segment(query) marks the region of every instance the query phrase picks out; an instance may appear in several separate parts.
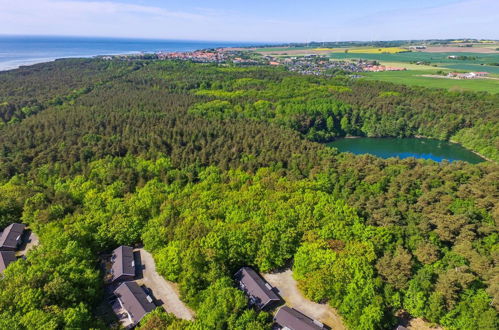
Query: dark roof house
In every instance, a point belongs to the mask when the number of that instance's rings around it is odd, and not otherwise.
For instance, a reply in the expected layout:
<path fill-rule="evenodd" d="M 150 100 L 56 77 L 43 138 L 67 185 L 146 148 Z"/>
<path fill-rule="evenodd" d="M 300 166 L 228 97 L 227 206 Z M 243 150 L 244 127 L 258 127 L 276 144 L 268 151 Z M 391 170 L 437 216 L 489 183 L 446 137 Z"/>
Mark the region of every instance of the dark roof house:
<path fill-rule="evenodd" d="M 154 304 L 151 297 L 147 295 L 141 287 L 135 282 L 124 282 L 113 292 L 117 297 L 120 305 L 124 309 L 131 324 L 134 325 L 138 324 L 143 317 L 148 313 L 155 309 L 156 306 Z"/>
<path fill-rule="evenodd" d="M 292 308 L 284 306 L 275 314 L 274 320 L 278 325 L 284 329 L 295 330 L 313 330 L 328 329 L 320 322 L 312 319 L 306 316 L 300 312 Z"/>
<path fill-rule="evenodd" d="M 5 251 L 15 251 L 21 242 L 21 238 L 23 233 L 25 229 L 25 224 L 13 223 L 4 229 L 0 237 L 0 250 Z"/>
<path fill-rule="evenodd" d="M 242 267 L 235 275 L 236 282 L 238 281 L 240 289 L 244 291 L 250 299 L 250 303 L 260 309 L 269 309 L 281 302 L 280 297 L 274 292 L 272 287 L 256 272 L 252 268 L 246 267 Z"/>
<path fill-rule="evenodd" d="M 0 273 L 1 273 L 6 269 L 9 264 L 17 260 L 16 255 L 15 257 L 15 252 L 11 251 L 0 251 Z"/>
<path fill-rule="evenodd" d="M 123 280 L 132 280 L 135 276 L 135 265 L 133 252 L 133 248 L 128 246 L 121 246 L 114 250 L 111 258 L 112 264 L 111 272 L 112 274 L 112 281 Z"/>

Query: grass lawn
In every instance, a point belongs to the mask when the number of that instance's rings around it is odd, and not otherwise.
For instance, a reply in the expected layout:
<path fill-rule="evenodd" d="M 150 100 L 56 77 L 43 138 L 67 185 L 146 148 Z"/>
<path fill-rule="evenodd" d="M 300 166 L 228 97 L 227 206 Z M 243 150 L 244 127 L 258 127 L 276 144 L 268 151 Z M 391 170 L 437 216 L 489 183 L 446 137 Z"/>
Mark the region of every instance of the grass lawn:
<path fill-rule="evenodd" d="M 481 79 L 460 80 L 426 77 L 420 76 L 426 74 L 435 74 L 434 71 L 428 70 L 410 70 L 408 71 L 374 72 L 370 73 L 365 73 L 366 79 L 371 80 L 378 80 L 415 86 L 420 86 L 434 88 L 443 88 L 451 90 L 487 91 L 493 93 L 499 93 L 499 80 Z"/>

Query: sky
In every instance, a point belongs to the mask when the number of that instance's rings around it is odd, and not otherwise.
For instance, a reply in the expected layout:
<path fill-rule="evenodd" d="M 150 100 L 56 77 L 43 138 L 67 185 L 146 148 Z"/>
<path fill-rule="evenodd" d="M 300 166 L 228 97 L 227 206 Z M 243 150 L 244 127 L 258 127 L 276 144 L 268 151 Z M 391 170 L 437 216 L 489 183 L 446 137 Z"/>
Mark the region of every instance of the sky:
<path fill-rule="evenodd" d="M 161 0 L 0 0 L 0 35 L 47 35 L 139 38 L 226 41 L 289 42 L 373 40 L 469 38 L 499 39 L 499 0 L 373 0 L 365 1 L 309 0 L 305 1 L 279 0 Z"/>

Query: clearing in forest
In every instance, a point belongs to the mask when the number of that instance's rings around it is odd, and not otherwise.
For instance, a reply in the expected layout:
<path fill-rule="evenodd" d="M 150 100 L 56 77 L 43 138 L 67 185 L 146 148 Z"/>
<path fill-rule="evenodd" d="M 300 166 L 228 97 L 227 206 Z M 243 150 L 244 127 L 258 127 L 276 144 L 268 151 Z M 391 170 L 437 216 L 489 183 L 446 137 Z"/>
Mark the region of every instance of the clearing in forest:
<path fill-rule="evenodd" d="M 336 310 L 327 304 L 319 304 L 311 301 L 303 296 L 298 287 L 297 281 L 293 278 L 291 269 L 282 272 L 267 274 L 263 274 L 263 276 L 271 285 L 277 289 L 280 295 L 285 301 L 287 305 L 298 310 L 308 316 L 319 321 L 336 330 L 345 330 L 346 328 Z"/>
<path fill-rule="evenodd" d="M 162 306 L 168 313 L 172 313 L 178 318 L 188 320 L 192 320 L 194 316 L 193 312 L 181 301 L 175 284 L 164 279 L 156 270 L 155 262 L 153 256 L 148 252 L 142 248 L 135 250 L 140 252 L 140 263 L 142 266 L 141 275 L 137 281 L 140 284 L 144 284 L 147 288 L 151 289 L 153 295 L 157 300 L 162 302 Z"/>

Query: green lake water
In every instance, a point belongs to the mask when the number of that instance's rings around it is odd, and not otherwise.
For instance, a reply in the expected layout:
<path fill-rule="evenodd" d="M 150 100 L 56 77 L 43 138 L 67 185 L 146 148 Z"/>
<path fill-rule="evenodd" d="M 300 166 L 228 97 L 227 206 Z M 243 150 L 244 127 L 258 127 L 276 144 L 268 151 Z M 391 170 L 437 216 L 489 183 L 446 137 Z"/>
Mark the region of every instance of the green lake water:
<path fill-rule="evenodd" d="M 430 159 L 439 162 L 444 160 L 453 161 L 462 160 L 474 164 L 485 161 L 484 159 L 461 146 L 457 144 L 433 139 L 403 138 L 342 138 L 327 144 L 328 146 L 336 148 L 341 152 L 350 152 L 356 154 L 371 154 L 383 158 L 389 158 L 393 157 L 406 158 L 411 157 L 425 159 Z"/>

